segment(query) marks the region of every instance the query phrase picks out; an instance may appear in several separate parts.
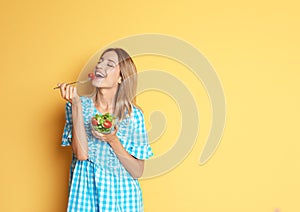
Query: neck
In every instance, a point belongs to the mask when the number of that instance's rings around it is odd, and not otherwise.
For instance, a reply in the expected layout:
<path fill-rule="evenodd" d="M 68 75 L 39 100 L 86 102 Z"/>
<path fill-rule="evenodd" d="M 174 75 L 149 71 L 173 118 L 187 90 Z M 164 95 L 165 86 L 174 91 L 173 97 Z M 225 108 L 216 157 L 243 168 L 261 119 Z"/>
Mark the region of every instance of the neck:
<path fill-rule="evenodd" d="M 112 114 L 114 112 L 115 100 L 115 96 L 117 92 L 118 88 L 118 86 L 115 86 L 117 87 L 107 88 L 97 88 L 96 90 L 95 101 L 95 105 L 98 110 L 102 113 L 106 113 L 108 112 Z"/>

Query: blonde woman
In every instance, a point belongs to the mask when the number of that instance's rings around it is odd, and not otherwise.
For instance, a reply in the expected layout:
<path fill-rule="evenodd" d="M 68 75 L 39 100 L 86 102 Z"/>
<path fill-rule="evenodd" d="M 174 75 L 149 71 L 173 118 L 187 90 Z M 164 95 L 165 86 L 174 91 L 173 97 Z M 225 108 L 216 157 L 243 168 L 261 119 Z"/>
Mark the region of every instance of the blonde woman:
<path fill-rule="evenodd" d="M 142 194 L 138 180 L 142 175 L 144 167 L 144 161 L 153 155 L 151 148 L 148 143 L 148 139 L 144 121 L 144 117 L 141 111 L 135 104 L 135 100 L 137 81 L 137 74 L 135 65 L 127 52 L 119 48 L 111 48 L 104 51 L 99 59 L 94 71 L 95 78 L 92 80 L 92 84 L 95 88 L 95 93 L 90 97 L 79 97 L 77 93 L 76 88 L 65 84 L 59 84 L 61 95 L 67 101 L 66 106 L 66 123 L 64 129 L 62 141 L 62 146 L 71 146 L 73 151 L 73 158 L 70 170 L 69 192 L 68 207 L 67 211 L 77 212 L 81 211 L 92 212 L 143 212 L 143 207 Z M 114 131 L 109 134 L 102 134 L 92 128 L 91 120 L 97 113 L 102 114 L 109 113 L 114 115 L 118 121 Z"/>

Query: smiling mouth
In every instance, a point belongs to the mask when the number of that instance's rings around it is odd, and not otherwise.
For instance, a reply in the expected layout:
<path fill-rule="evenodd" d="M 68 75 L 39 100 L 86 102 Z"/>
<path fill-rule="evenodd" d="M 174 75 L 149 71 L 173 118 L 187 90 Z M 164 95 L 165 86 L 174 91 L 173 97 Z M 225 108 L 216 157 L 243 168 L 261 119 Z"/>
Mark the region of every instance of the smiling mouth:
<path fill-rule="evenodd" d="M 95 71 L 95 76 L 98 78 L 105 78 L 106 76 L 107 75 L 103 73 L 98 71 Z"/>

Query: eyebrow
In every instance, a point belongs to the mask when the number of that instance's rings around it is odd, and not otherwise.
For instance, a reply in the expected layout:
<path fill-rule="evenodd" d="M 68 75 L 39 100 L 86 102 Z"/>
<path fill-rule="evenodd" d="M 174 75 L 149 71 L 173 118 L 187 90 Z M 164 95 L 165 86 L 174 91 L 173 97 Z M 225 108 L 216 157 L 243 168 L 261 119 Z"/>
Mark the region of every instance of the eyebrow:
<path fill-rule="evenodd" d="M 114 60 L 110 59 L 107 60 L 111 62 L 112 62 L 116 64 L 117 64 Z M 102 57 L 98 60 L 102 60 L 100 59 L 104 60 L 104 58 Z"/>

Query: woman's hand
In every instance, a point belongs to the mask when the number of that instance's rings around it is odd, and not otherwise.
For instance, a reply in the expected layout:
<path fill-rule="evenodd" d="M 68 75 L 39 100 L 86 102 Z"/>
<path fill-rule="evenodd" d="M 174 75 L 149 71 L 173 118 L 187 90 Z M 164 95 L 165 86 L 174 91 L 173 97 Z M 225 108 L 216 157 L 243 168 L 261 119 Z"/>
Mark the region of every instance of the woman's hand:
<path fill-rule="evenodd" d="M 92 130 L 91 131 L 94 137 L 98 138 L 99 140 L 104 141 L 110 143 L 116 142 L 119 141 L 119 140 L 116 134 L 118 130 L 117 126 L 116 128 L 115 126 L 115 130 L 109 134 L 104 134 L 97 131 L 92 127 Z"/>
<path fill-rule="evenodd" d="M 74 87 L 70 85 L 66 85 L 66 83 L 61 83 L 63 84 L 58 84 L 58 85 L 60 88 L 60 93 L 63 99 L 64 99 L 72 103 L 80 101 L 80 98 L 78 94 L 77 93 L 77 89 Z"/>

